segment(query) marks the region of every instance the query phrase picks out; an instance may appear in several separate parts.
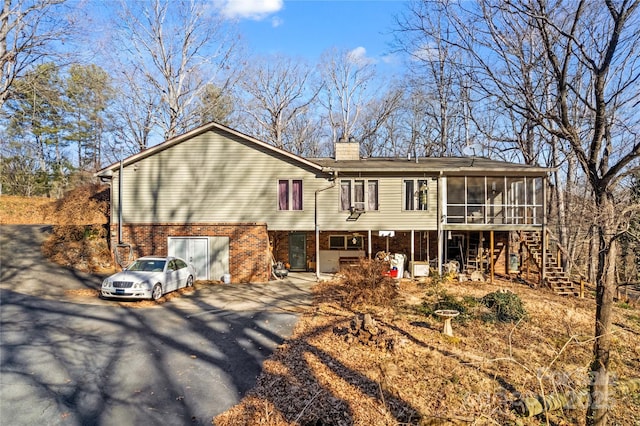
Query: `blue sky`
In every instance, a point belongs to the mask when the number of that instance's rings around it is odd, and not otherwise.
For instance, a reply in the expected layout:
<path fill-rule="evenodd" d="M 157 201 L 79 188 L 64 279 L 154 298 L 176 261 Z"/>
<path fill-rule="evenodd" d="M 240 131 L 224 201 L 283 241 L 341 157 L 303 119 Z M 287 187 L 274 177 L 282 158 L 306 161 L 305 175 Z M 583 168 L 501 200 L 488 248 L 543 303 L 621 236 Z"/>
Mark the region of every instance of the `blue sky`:
<path fill-rule="evenodd" d="M 227 15 L 238 20 L 239 29 L 251 53 L 264 54 L 282 53 L 294 57 L 302 57 L 312 61 L 317 61 L 323 51 L 333 47 L 350 51 L 356 50 L 381 66 L 399 66 L 399 60 L 391 54 L 392 31 L 395 27 L 395 17 L 406 8 L 406 2 L 398 0 L 254 0 L 218 0 Z"/>

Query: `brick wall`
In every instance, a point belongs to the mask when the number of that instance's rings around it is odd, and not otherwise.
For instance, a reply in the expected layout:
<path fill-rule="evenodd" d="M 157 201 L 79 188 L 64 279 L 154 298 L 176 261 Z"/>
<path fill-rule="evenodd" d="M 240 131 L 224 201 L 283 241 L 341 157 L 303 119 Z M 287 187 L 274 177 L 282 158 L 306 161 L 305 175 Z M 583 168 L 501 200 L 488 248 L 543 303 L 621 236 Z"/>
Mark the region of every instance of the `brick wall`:
<path fill-rule="evenodd" d="M 437 258 L 438 253 L 437 232 L 433 231 L 415 231 L 414 236 L 414 259 L 419 262 Z M 510 233 L 506 231 L 494 231 L 494 245 L 496 258 L 493 271 L 500 274 L 508 274 L 508 251 L 514 252 L 515 247 L 510 240 Z M 289 262 L 289 232 L 283 231 L 269 232 L 274 257 L 278 261 Z M 404 253 L 410 261 L 411 245 L 411 233 L 407 231 L 395 232 L 395 237 L 389 237 L 389 251 L 393 253 Z M 378 236 L 378 232 L 372 232 L 372 256 L 381 251 L 386 251 L 387 238 Z M 320 236 L 320 250 L 329 250 L 329 235 L 349 235 L 353 233 L 342 231 L 321 231 Z M 315 232 L 307 232 L 307 257 L 309 261 L 315 261 Z M 368 249 L 367 239 L 368 234 L 365 230 L 358 233 L 364 238 L 364 248 L 365 254 Z M 483 246 L 489 249 L 489 232 L 485 230 Z M 479 234 L 476 230 L 468 234 L 475 238 L 474 242 L 478 244 Z"/>
<path fill-rule="evenodd" d="M 168 237 L 179 237 L 194 236 L 229 237 L 229 266 L 232 283 L 247 282 L 267 282 L 270 277 L 270 262 L 268 248 L 269 241 L 266 224 L 175 224 L 165 223 L 163 224 L 125 224 L 122 228 L 122 238 L 124 242 L 132 245 L 135 257 L 151 255 L 168 255 Z M 118 242 L 118 225 L 114 223 L 111 227 L 111 247 L 115 248 Z"/>
<path fill-rule="evenodd" d="M 429 244 L 430 258 L 437 258 L 437 245 L 436 241 L 437 235 L 436 231 L 426 232 L 420 232 L 415 231 L 415 260 L 427 260 L 427 244 L 426 239 L 428 234 L 430 239 Z M 277 261 L 289 262 L 289 232 L 285 231 L 270 231 L 269 236 L 272 245 L 273 255 Z M 392 253 L 404 253 L 409 257 L 411 244 L 411 232 L 397 232 L 395 237 L 389 239 L 389 248 Z M 338 231 L 322 231 L 320 234 L 320 250 L 329 250 L 329 236 L 334 235 L 352 235 L 352 232 Z M 308 261 L 315 261 L 315 232 L 306 232 L 307 244 L 306 250 Z M 378 252 L 386 250 L 386 237 L 379 237 L 375 231 L 372 235 L 372 257 Z M 363 237 L 364 245 L 364 252 L 368 251 L 367 231 L 360 231 L 359 234 Z"/>

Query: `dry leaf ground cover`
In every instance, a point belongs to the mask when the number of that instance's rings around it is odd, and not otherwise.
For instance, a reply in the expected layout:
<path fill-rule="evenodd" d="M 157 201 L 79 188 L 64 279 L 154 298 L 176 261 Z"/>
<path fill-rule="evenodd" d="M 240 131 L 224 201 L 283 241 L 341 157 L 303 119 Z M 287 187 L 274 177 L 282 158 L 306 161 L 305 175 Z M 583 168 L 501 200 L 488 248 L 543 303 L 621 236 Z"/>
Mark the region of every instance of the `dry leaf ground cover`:
<path fill-rule="evenodd" d="M 192 294 L 205 287 L 211 285 L 219 285 L 219 282 L 201 280 L 203 281 L 196 281 L 193 286 L 181 288 L 166 294 L 157 300 L 134 300 L 120 301 L 114 300 L 113 302 L 125 307 L 134 309 L 137 308 L 147 308 L 159 306 L 171 300 L 182 297 L 184 295 Z M 78 297 L 82 298 L 87 297 L 100 297 L 100 289 L 70 289 L 65 291 L 65 295 L 68 297 Z"/>
<path fill-rule="evenodd" d="M 352 292 L 354 283 L 346 280 L 318 284 L 314 290 L 315 304 L 300 320 L 293 336 L 266 362 L 256 387 L 237 405 L 214 419 L 217 425 L 286 425 L 509 424 L 540 424 L 571 425 L 584 423 L 585 408 L 550 412 L 549 418 L 520 419 L 512 409 L 513 402 L 524 396 L 583 389 L 587 386 L 595 312 L 595 300 L 560 297 L 541 289 L 536 290 L 506 281 L 494 283 L 418 282 L 403 279 L 393 293 Z M 108 210 L 106 187 L 90 185 L 68 192 L 62 200 L 2 196 L 0 203 L 0 224 L 53 224 L 52 233 L 43 250 L 53 261 L 89 272 L 107 271 L 114 266 L 104 236 Z M 614 311 L 614 345 L 611 357 L 612 382 L 611 425 L 640 425 L 640 397 L 637 393 L 622 395 L 616 382 L 640 376 L 640 312 L 636 306 L 619 302 Z M 478 300 L 499 289 L 510 290 L 520 297 L 528 314 L 526 319 L 516 323 L 499 323 Z M 371 313 L 388 345 L 369 346 L 348 340 L 342 331 L 349 327 L 355 314 Z M 466 311 L 453 322 L 455 337 L 449 338 L 441 334 L 442 322 L 431 314 L 437 304 L 444 300 L 456 303 Z M 395 295 L 393 303 L 382 303 Z M 377 280 L 375 273 L 366 280 Z"/>
<path fill-rule="evenodd" d="M 295 333 L 267 362 L 255 388 L 237 405 L 214 419 L 215 425 L 302 425 L 493 424 L 546 424 L 546 417 L 520 418 L 513 410 L 513 403 L 522 397 L 587 388 L 593 339 L 595 304 L 593 298 L 569 298 L 507 281 L 497 281 L 493 284 L 483 283 L 434 282 L 422 283 L 403 279 L 399 285 L 396 303 L 385 308 L 364 304 L 348 308 L 344 306 L 348 289 L 339 281 L 318 284 L 315 288 L 315 304 L 298 323 Z M 621 395 L 616 390 L 616 381 L 640 376 L 640 313 L 636 307 L 621 303 L 614 310 L 615 335 L 611 361 L 613 376 L 613 397 L 611 401 L 611 424 L 628 425 L 640 424 L 640 394 Z M 526 319 L 513 323 L 497 322 L 489 309 L 477 302 L 481 297 L 501 289 L 514 292 L 522 300 L 527 313 Z M 340 331 L 348 327 L 354 316 L 366 312 L 372 314 L 384 334 L 392 344 L 385 347 L 365 345 L 348 341 Z M 454 337 L 443 336 L 441 321 L 429 313 L 443 299 L 458 302 L 465 312 L 453 321 Z M 563 425 L 584 424 L 585 408 L 549 412 L 548 424 Z"/>
<path fill-rule="evenodd" d="M 66 192 L 62 198 L 58 199 L 39 197 L 23 197 L 3 195 L 0 199 L 0 224 L 44 224 L 51 225 L 51 233 L 42 247 L 43 254 L 55 263 L 85 272 L 100 273 L 115 273 L 115 265 L 107 243 L 109 202 L 109 189 L 107 185 L 87 184 Z"/>

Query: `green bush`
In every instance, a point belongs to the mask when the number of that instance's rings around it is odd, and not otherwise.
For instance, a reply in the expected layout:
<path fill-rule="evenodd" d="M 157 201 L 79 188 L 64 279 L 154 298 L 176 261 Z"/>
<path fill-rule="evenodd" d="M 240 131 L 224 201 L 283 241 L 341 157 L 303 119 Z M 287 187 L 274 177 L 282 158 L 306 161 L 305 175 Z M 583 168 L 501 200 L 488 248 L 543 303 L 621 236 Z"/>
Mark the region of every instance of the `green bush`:
<path fill-rule="evenodd" d="M 461 300 L 460 300 L 444 291 L 440 291 L 437 296 L 437 300 L 434 304 L 433 300 L 424 300 L 421 305 L 420 305 L 415 308 L 415 312 L 422 315 L 436 317 L 435 311 L 440 310 L 455 310 L 461 313 L 455 320 L 461 323 L 465 323 L 473 317 L 472 313 L 469 309 L 477 305 L 477 301 L 471 297 L 465 297 Z"/>
<path fill-rule="evenodd" d="M 481 303 L 493 311 L 497 320 L 501 322 L 517 322 L 527 317 L 527 313 L 520 298 L 514 293 L 507 291 L 506 292 L 498 291 L 486 295 L 480 299 Z"/>
<path fill-rule="evenodd" d="M 466 308 L 463 302 L 458 301 L 454 296 L 445 293 L 442 294 L 440 299 L 434 306 L 434 311 L 439 310 L 456 310 L 460 312 L 460 314 L 464 314 L 466 312 Z"/>

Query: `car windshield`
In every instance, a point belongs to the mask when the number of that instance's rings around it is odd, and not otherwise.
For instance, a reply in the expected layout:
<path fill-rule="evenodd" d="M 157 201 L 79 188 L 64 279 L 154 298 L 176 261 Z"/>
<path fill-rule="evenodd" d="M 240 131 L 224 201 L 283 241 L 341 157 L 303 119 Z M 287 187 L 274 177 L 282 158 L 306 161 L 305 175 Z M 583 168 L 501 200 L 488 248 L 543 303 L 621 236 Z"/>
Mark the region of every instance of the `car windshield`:
<path fill-rule="evenodd" d="M 164 260 L 137 260 L 127 268 L 130 271 L 140 271 L 155 272 L 159 272 L 163 271 L 166 261 Z"/>

